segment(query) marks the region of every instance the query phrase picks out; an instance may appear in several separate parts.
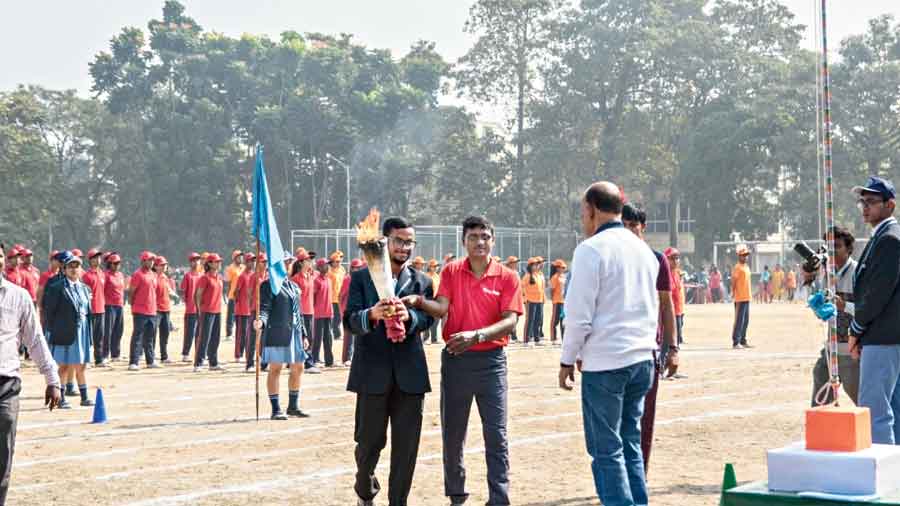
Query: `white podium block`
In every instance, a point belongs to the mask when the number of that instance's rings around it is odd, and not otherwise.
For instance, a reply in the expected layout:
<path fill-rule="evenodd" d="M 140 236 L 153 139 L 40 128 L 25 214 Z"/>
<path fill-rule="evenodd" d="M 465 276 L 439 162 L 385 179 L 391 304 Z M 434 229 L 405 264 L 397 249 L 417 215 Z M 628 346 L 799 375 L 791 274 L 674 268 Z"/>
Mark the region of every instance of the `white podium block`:
<path fill-rule="evenodd" d="M 806 451 L 804 442 L 798 442 L 786 447 L 767 451 L 769 490 L 785 492 L 807 492 L 859 496 L 881 496 L 900 489 L 900 446 L 886 445 L 874 445 L 870 448 L 855 452 Z"/>

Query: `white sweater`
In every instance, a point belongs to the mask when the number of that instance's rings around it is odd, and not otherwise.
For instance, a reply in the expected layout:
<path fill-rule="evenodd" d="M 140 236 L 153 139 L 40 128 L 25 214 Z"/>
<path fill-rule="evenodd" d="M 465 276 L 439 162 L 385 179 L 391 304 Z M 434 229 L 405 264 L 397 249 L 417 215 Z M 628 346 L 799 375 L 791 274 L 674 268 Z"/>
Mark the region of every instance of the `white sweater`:
<path fill-rule="evenodd" d="M 575 250 L 571 270 L 572 274 L 565 300 L 565 320 L 566 330 L 561 359 L 562 364 L 574 364 L 577 358 L 582 358 L 584 371 L 606 371 L 620 369 L 652 358 L 652 353 L 656 346 L 659 304 L 656 282 L 659 270 L 659 262 L 650 248 L 634 234 L 617 223 L 602 228 L 600 232 L 582 242 Z"/>

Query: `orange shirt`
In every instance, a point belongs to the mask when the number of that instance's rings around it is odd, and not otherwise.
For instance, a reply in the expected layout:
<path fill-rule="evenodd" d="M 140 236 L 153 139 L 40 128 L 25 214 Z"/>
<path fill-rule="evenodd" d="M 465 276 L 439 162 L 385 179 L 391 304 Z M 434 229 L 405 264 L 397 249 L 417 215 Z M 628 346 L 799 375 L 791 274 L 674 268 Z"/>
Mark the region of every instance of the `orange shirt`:
<path fill-rule="evenodd" d="M 340 304 L 340 294 L 346 275 L 345 269 L 340 265 L 337 269 L 329 268 L 327 276 L 331 286 L 331 304 Z"/>
<path fill-rule="evenodd" d="M 522 279 L 521 283 L 525 302 L 532 303 L 541 303 L 545 302 L 545 286 L 543 273 L 538 272 L 534 274 L 534 283 L 531 282 L 531 278 L 532 274 L 525 274 Z"/>
<path fill-rule="evenodd" d="M 796 276 L 794 272 L 792 271 L 788 271 L 786 277 L 786 288 L 791 289 L 795 289 L 796 287 Z"/>
<path fill-rule="evenodd" d="M 735 302 L 749 302 L 751 299 L 751 275 L 749 267 L 745 264 L 737 263 L 732 272 L 732 288 L 733 298 Z"/>
<path fill-rule="evenodd" d="M 674 309 L 674 314 L 677 316 L 684 315 L 684 292 L 681 269 L 676 269 L 670 272 L 671 280 L 671 293 Z"/>
<path fill-rule="evenodd" d="M 225 270 L 225 275 L 226 281 L 229 283 L 228 300 L 234 300 L 239 278 L 245 269 L 244 265 L 235 266 L 232 262 Z"/>
<path fill-rule="evenodd" d="M 553 304 L 564 304 L 566 279 L 566 274 L 558 272 L 552 276 L 550 280 L 551 290 L 551 298 Z"/>

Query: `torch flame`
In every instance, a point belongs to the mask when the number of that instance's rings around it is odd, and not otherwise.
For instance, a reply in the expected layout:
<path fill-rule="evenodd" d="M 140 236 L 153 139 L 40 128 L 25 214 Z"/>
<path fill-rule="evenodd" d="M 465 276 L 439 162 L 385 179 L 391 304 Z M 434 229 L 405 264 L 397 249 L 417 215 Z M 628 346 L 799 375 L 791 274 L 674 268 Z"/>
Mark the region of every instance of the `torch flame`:
<path fill-rule="evenodd" d="M 380 219 L 380 213 L 376 208 L 372 208 L 366 218 L 357 225 L 357 240 L 359 244 L 362 244 L 374 242 L 380 239 L 380 231 L 379 227 Z"/>

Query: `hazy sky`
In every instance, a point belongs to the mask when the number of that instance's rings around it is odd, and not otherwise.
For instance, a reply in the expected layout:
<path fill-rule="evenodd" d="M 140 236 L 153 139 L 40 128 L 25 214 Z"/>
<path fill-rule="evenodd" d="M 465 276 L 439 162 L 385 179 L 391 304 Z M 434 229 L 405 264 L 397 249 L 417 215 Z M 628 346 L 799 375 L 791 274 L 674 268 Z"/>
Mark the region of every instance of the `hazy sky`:
<path fill-rule="evenodd" d="M 400 56 L 418 39 L 436 40 L 438 50 L 451 61 L 465 53 L 472 41 L 462 30 L 471 0 L 183 0 L 188 15 L 193 17 L 207 30 L 215 30 L 235 37 L 243 33 L 264 33 L 276 38 L 281 31 L 291 29 L 301 32 L 353 33 L 358 41 L 372 47 L 388 47 Z M 0 26 L 0 90 L 9 89 L 20 83 L 33 83 L 52 88 L 74 88 L 87 95 L 91 85 L 87 65 L 98 51 L 106 49 L 109 40 L 121 27 L 131 25 L 145 29 L 148 19 L 161 17 L 162 0 L 32 0 L 4 2 Z M 879 14 L 892 13 L 900 20 L 900 3 L 896 0 L 829 0 L 833 48 L 842 37 L 865 30 L 867 20 Z M 812 23 L 814 0 L 782 0 L 796 13 L 798 22 L 807 25 Z"/>

